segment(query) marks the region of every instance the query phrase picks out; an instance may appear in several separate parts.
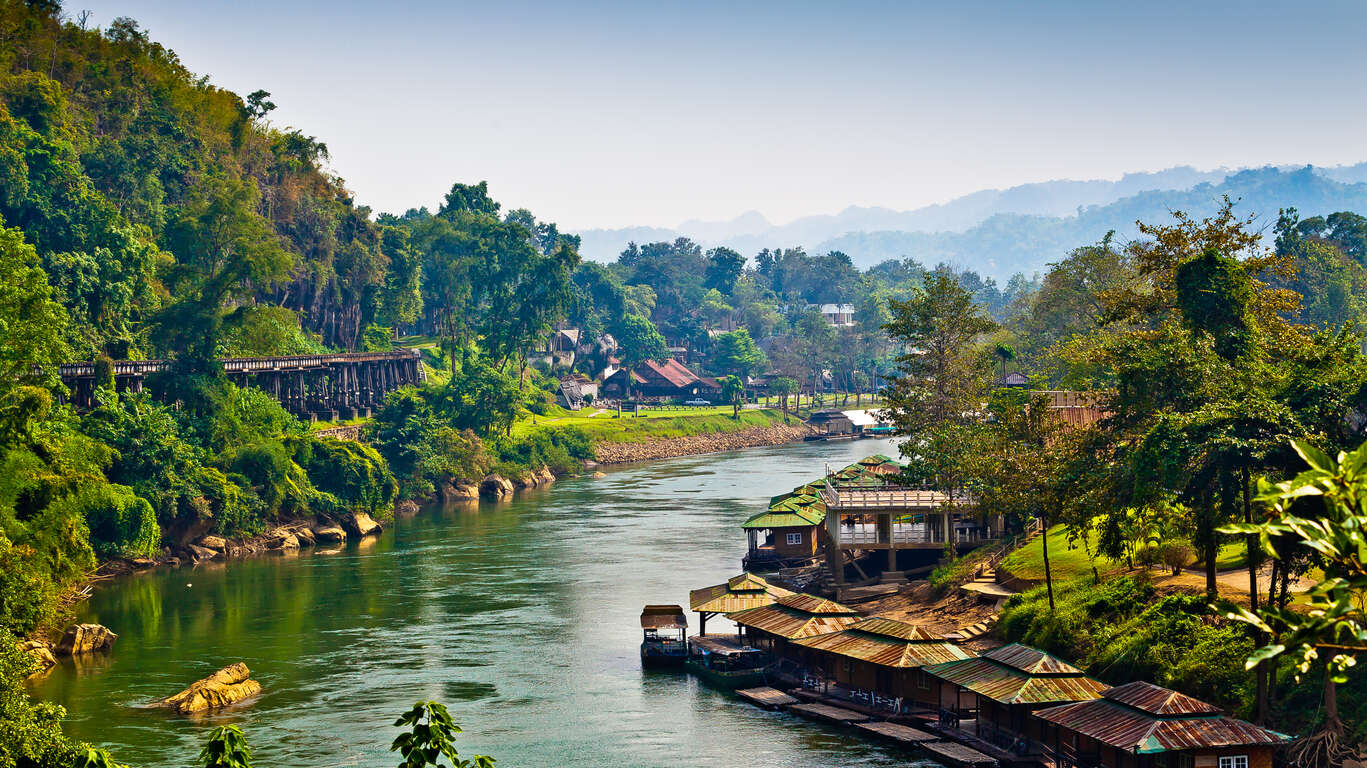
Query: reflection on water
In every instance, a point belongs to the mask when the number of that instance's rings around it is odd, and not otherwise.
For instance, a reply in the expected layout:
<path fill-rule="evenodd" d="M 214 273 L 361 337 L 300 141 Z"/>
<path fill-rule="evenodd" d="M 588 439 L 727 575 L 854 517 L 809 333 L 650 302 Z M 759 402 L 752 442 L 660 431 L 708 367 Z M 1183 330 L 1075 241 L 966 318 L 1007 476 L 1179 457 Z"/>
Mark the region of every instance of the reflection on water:
<path fill-rule="evenodd" d="M 505 503 L 436 507 L 388 528 L 383 536 L 327 556 L 320 552 L 150 573 L 107 584 L 85 606 L 82 620 L 104 622 L 121 635 L 112 654 L 75 663 L 68 660 L 33 686 L 36 694 L 68 707 L 70 734 L 114 749 L 118 760 L 138 766 L 183 766 L 193 757 L 211 726 L 227 722 L 243 726 L 262 766 L 384 765 L 397 762 L 387 751 L 395 716 L 418 699 L 441 699 L 465 729 L 461 750 L 491 754 L 506 766 L 830 766 L 907 765 L 908 755 L 785 715 L 758 710 L 675 672 L 643 672 L 638 663 L 639 611 L 645 602 L 687 602 L 688 589 L 716 583 L 738 572 L 746 543 L 737 526 L 772 497 L 821 472 L 825 461 L 839 467 L 872 452 L 895 453 L 887 441 L 849 443 L 803 444 L 660 462 L 614 470 L 602 479 L 580 478 L 524 493 Z M 196 722 L 140 707 L 234 661 L 245 661 L 266 690 L 250 704 Z"/>

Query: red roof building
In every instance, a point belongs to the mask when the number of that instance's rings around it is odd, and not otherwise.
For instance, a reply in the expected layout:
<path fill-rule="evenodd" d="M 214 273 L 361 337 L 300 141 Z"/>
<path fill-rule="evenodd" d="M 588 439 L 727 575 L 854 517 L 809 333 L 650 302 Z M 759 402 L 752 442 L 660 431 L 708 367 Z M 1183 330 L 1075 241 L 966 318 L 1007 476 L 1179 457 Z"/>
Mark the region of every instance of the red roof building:
<path fill-rule="evenodd" d="M 631 388 L 632 394 L 643 397 L 661 398 L 697 396 L 709 393 L 716 389 L 716 383 L 701 378 L 675 359 L 670 358 L 662 362 L 648 360 L 635 367 L 635 382 Z M 605 395 L 615 397 L 626 397 L 627 375 L 625 369 L 615 373 L 605 381 L 602 388 Z"/>

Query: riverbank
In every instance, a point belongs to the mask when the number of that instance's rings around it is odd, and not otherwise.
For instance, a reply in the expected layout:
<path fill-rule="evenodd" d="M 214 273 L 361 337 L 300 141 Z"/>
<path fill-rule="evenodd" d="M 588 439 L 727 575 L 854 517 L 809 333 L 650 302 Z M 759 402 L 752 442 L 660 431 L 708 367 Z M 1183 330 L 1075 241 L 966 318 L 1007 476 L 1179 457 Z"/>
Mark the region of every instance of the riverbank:
<path fill-rule="evenodd" d="M 749 427 L 738 431 L 659 438 L 635 442 L 601 442 L 594 444 L 598 463 L 602 465 L 619 464 L 705 454 L 747 448 L 779 445 L 799 441 L 815 432 L 807 424 L 798 424 Z"/>

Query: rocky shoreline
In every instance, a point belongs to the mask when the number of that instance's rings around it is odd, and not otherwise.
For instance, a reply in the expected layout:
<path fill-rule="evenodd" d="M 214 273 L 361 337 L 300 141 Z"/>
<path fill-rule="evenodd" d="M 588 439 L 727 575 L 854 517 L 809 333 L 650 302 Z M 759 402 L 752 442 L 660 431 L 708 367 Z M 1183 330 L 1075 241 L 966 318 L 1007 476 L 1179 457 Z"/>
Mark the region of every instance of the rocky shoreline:
<path fill-rule="evenodd" d="M 748 428 L 740 431 L 668 438 L 632 443 L 600 442 L 595 446 L 598 458 L 597 463 L 603 465 L 616 464 L 706 454 L 744 448 L 777 445 L 799 441 L 816 432 L 803 422 L 798 424 Z"/>

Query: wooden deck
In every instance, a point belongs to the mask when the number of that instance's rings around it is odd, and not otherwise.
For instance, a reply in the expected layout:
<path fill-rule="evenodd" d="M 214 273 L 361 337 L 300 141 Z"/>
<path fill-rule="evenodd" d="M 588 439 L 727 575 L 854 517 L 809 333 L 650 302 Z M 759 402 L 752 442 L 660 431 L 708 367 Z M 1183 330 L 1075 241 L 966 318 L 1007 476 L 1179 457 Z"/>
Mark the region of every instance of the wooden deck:
<path fill-rule="evenodd" d="M 959 743 L 945 741 L 923 742 L 917 745 L 935 758 L 950 765 L 966 768 L 993 768 L 998 765 L 998 760 Z"/>
<path fill-rule="evenodd" d="M 868 721 L 869 717 L 861 713 L 839 707 L 816 703 L 809 704 L 798 704 L 790 707 L 789 711 L 802 716 L 821 721 L 839 724 L 853 724 Z"/>
<path fill-rule="evenodd" d="M 926 742 L 939 740 L 938 736 L 911 727 L 888 722 L 864 722 L 855 724 L 860 729 L 902 744 L 922 744 Z"/>
<path fill-rule="evenodd" d="M 736 694 L 751 703 L 766 709 L 777 709 L 791 705 L 798 704 L 800 700 L 772 687 L 760 687 L 748 689 L 737 690 Z"/>

